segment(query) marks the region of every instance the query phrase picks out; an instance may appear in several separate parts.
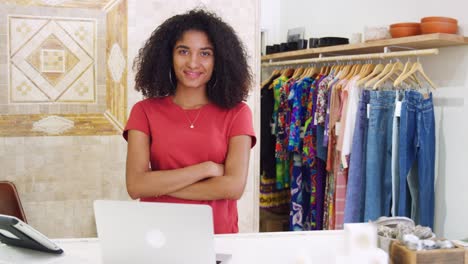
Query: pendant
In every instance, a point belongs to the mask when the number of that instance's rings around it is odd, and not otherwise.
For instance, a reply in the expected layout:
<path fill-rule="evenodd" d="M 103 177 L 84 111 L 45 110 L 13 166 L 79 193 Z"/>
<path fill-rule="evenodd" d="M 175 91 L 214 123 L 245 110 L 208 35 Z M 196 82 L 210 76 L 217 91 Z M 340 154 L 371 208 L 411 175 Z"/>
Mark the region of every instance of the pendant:
<path fill-rule="evenodd" d="M 193 129 L 194 127 L 193 123 L 191 126 L 190 124 L 190 128 Z"/>

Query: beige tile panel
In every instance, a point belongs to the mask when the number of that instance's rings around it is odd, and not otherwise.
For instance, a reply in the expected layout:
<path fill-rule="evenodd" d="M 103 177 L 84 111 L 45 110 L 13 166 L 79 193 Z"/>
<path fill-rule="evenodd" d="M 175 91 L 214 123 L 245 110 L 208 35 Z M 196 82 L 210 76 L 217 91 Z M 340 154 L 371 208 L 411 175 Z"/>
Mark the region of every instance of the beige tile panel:
<path fill-rule="evenodd" d="M 92 57 L 95 52 L 95 48 L 96 34 L 95 30 L 96 28 L 96 21 L 90 22 L 92 21 L 83 21 L 70 20 L 66 21 L 59 21 L 58 23 L 73 39 L 75 41 L 80 45 L 82 49 L 88 53 Z"/>
<path fill-rule="evenodd" d="M 1 63 L 0 61 L 0 85 L 6 85 L 8 82 L 8 77 L 7 79 L 8 74 L 7 65 L 6 63 Z M 0 90 L 3 91 L 7 91 L 5 90 Z"/>
<path fill-rule="evenodd" d="M 8 35 L 10 43 L 10 54 L 14 54 L 16 52 L 32 37 L 37 34 L 42 27 L 50 20 L 46 18 L 35 18 L 23 19 L 25 17 L 13 16 L 9 18 L 9 26 L 8 24 L 9 35 Z"/>
<path fill-rule="evenodd" d="M 38 34 L 34 35 L 31 40 L 26 42 L 25 45 L 18 49 L 18 52 L 14 53 L 11 58 L 12 62 L 53 100 L 55 100 L 78 78 L 83 74 L 92 63 L 94 58 L 90 56 L 57 24 L 61 22 L 67 22 L 67 20 L 54 20 L 47 24 L 40 30 Z M 66 52 L 71 52 L 78 60 L 77 64 L 62 76 L 56 76 L 51 79 L 60 78 L 56 83 L 47 79 L 48 75 L 38 74 L 38 69 L 28 62 L 29 57 L 31 61 L 31 54 L 34 54 L 38 49 L 42 52 L 46 49 L 54 48 L 58 50 L 62 50 Z M 49 61 L 42 61 L 40 72 L 44 74 L 45 70 L 43 65 Z M 23 18 L 24 22 L 30 20 L 30 18 Z M 10 34 L 16 34 L 13 30 Z M 54 37 L 50 37 L 53 33 Z M 33 55 L 32 57 L 38 57 Z"/>
<path fill-rule="evenodd" d="M 5 158 L 0 159 L 0 166 L 2 170 L 2 179 L 13 181 L 17 187 L 29 223 L 48 236 L 52 238 L 83 237 L 95 237 L 96 234 L 92 204 L 95 199 L 108 199 L 125 200 L 129 199 L 125 185 L 125 173 L 126 143 L 120 135 L 115 136 L 85 136 L 63 137 L 16 137 L 0 138 L 0 155 Z"/>
<path fill-rule="evenodd" d="M 74 121 L 74 127 L 59 135 L 63 136 L 86 135 L 116 135 L 121 133 L 117 130 L 114 127 L 103 114 L 63 114 L 58 116 Z M 35 115 L 0 115 L 0 137 L 19 137 L 42 136 L 51 136 L 42 132 L 32 131 L 33 123 L 38 121 L 50 115 L 37 114 Z"/>
<path fill-rule="evenodd" d="M 18 5 L 25 6 L 44 6 L 55 7 L 78 8 L 83 8 L 102 9 L 111 2 L 114 0 L 65 0 L 59 1 L 53 0 L 55 1 L 45 0 L 3 0 L 3 3 L 8 4 Z"/>
<path fill-rule="evenodd" d="M 25 76 L 26 75 L 13 65 L 12 65 L 10 69 L 11 73 L 10 94 L 10 102 L 46 102 L 50 101 L 50 98 Z"/>
<path fill-rule="evenodd" d="M 107 91 L 106 98 L 107 112 L 111 115 L 113 120 L 118 123 L 120 127 L 123 127 L 127 119 L 126 113 L 127 105 L 127 63 L 121 64 L 123 59 L 128 61 L 127 34 L 127 1 L 123 0 L 112 8 L 107 14 L 107 49 L 110 54 L 108 54 L 107 73 Z M 118 57 L 122 55 L 122 59 Z"/>
<path fill-rule="evenodd" d="M 92 66 L 87 69 L 87 70 L 75 83 L 70 86 L 58 100 L 60 102 L 85 102 L 83 103 L 95 102 L 95 98 L 96 98 L 94 86 L 95 86 L 94 81 L 94 67 Z"/>

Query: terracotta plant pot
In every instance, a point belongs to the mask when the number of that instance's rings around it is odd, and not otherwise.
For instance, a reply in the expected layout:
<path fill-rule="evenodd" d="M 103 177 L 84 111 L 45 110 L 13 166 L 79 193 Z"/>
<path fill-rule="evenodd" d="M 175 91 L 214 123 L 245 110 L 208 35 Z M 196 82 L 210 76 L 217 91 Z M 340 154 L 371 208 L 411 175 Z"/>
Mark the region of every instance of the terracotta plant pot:
<path fill-rule="evenodd" d="M 390 28 L 409 27 L 415 27 L 419 28 L 420 27 L 420 23 L 414 22 L 405 22 L 403 23 L 398 23 L 392 24 L 391 23 Z"/>
<path fill-rule="evenodd" d="M 444 22 L 425 22 L 421 23 L 421 30 L 422 34 L 441 33 L 456 34 L 458 30 L 458 28 L 457 24 Z"/>
<path fill-rule="evenodd" d="M 421 23 L 428 22 L 445 22 L 449 23 L 458 24 L 458 21 L 456 19 L 448 17 L 442 17 L 435 16 L 431 17 L 425 17 L 421 19 Z"/>
<path fill-rule="evenodd" d="M 393 27 L 395 28 L 390 28 L 390 32 L 392 36 L 392 38 L 397 38 L 410 36 L 419 35 L 421 34 L 421 30 L 420 27 Z"/>

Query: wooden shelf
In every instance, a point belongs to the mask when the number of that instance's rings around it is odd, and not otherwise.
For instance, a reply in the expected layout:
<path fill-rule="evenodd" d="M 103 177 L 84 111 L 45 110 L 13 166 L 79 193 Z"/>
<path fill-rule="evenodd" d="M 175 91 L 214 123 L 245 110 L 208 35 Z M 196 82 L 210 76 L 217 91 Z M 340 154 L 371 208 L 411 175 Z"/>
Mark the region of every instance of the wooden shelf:
<path fill-rule="evenodd" d="M 468 37 L 458 35 L 450 34 L 434 33 L 436 34 L 431 34 L 389 39 L 353 44 L 341 45 L 319 48 L 315 48 L 293 51 L 272 54 L 261 57 L 261 62 L 290 60 L 295 59 L 312 58 L 317 57 L 321 54 L 328 54 L 349 55 L 367 53 L 374 53 L 383 52 L 385 47 L 393 47 L 391 46 L 404 47 L 418 49 L 439 48 L 453 46 L 468 45 Z"/>

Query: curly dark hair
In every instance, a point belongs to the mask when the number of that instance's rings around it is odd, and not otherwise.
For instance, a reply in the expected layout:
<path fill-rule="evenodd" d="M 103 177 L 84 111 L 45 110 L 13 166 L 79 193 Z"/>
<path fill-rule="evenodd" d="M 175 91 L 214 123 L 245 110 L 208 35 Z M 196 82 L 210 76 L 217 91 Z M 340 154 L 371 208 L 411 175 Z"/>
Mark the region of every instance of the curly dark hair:
<path fill-rule="evenodd" d="M 140 50 L 134 62 L 133 67 L 136 72 L 135 80 L 136 84 L 135 89 L 142 92 L 145 97 L 162 97 L 175 94 L 175 84 L 171 83 L 169 72 L 174 76 L 172 54 L 175 43 L 182 38 L 183 33 L 189 30 L 201 31 L 205 33 L 214 47 L 214 55 L 215 61 L 213 74 L 207 85 L 207 96 L 210 101 L 223 108 L 231 108 L 247 98 L 252 78 L 251 70 L 247 62 L 247 54 L 243 45 L 232 27 L 224 22 L 214 13 L 199 8 L 171 17 L 154 30 L 151 36 Z"/>

